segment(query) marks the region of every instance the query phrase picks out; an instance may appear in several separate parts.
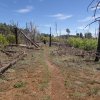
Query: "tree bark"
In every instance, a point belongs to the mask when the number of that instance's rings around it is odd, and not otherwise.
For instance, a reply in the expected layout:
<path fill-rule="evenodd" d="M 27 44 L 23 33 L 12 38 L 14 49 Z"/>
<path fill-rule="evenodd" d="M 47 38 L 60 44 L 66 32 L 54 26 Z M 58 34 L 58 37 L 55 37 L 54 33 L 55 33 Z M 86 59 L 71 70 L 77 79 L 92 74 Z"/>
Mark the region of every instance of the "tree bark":
<path fill-rule="evenodd" d="M 13 65 L 15 64 L 24 57 L 27 55 L 24 53 L 22 53 L 18 55 L 15 60 L 11 61 L 10 63 L 5 66 L 1 68 L 0 69 L 0 74 L 2 74 L 9 68 Z"/>
<path fill-rule="evenodd" d="M 18 44 L 18 35 L 17 28 L 15 28 L 15 34 L 16 44 Z"/>
<path fill-rule="evenodd" d="M 25 37 L 28 41 L 31 41 L 29 42 L 37 48 L 39 47 L 39 45 L 32 41 L 21 31 L 21 32 Z"/>
<path fill-rule="evenodd" d="M 98 62 L 100 57 L 100 20 L 99 23 L 99 29 L 98 42 L 97 51 L 96 55 L 95 62 Z"/>
<path fill-rule="evenodd" d="M 49 39 L 50 37 L 49 43 L 49 47 L 51 47 L 51 26 L 50 28 L 50 34 Z"/>

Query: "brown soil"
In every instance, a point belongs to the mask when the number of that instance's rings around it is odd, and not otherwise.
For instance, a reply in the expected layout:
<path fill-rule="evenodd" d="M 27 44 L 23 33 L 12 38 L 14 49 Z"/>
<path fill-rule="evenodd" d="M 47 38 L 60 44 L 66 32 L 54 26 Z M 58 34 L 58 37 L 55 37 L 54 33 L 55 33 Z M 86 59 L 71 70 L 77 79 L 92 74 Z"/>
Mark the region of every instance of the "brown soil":
<path fill-rule="evenodd" d="M 51 89 L 50 91 L 52 92 L 50 92 L 51 94 L 50 93 L 52 100 L 69 100 L 67 95 L 65 86 L 64 85 L 64 80 L 65 80 L 63 76 L 58 68 L 59 67 L 57 67 L 51 63 L 48 59 L 50 58 L 48 58 L 48 54 L 47 51 L 49 51 L 45 49 L 45 62 L 47 63 L 49 71 L 50 71 L 51 75 L 50 85 Z"/>
<path fill-rule="evenodd" d="M 39 50 L 21 49 L 20 51 L 25 51 L 27 54 L 27 56 L 23 59 L 18 62 L 7 71 L 1 76 L 0 77 L 0 100 L 99 100 L 100 96 L 100 74 L 99 70 L 95 70 L 100 66 L 100 63 L 96 64 L 92 62 L 84 62 L 83 58 L 81 59 L 71 55 L 68 53 L 65 54 L 67 55 L 54 55 L 54 54 L 50 56 L 49 52 L 50 53 L 53 49 L 53 51 L 58 48 L 52 48 L 44 47 L 43 50 Z M 13 59 L 12 57 L 10 58 L 8 57 L 4 54 L 0 53 L 0 60 L 3 65 Z M 19 48 L 18 47 L 13 49 L 19 51 Z M 17 55 L 16 53 L 14 57 Z"/>
<path fill-rule="evenodd" d="M 67 99 L 69 100 L 66 94 L 66 90 L 64 86 L 64 79 L 59 69 L 49 61 L 48 53 L 47 52 L 47 48 L 44 47 L 44 50 L 36 51 L 31 50 L 23 49 L 27 54 L 27 57 L 26 57 L 17 63 L 16 64 L 16 65 L 11 68 L 1 76 L 0 81 L 0 100 L 67 100 Z M 20 87 L 13 87 L 18 84 L 22 82 L 23 85 Z M 36 56 L 33 58 L 34 54 Z M 2 58 L 5 59 L 5 58 L 6 57 Z M 17 49 L 16 47 L 15 49 Z M 7 62 L 7 59 L 6 60 Z"/>

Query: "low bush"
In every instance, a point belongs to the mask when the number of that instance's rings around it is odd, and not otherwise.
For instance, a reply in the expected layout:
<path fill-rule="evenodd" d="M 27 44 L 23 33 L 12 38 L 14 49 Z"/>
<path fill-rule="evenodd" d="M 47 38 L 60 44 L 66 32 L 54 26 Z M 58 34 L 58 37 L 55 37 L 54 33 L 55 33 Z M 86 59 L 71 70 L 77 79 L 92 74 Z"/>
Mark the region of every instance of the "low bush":
<path fill-rule="evenodd" d="M 0 44 L 1 46 L 5 46 L 9 44 L 9 42 L 8 42 L 6 37 L 4 35 L 0 34 Z"/>
<path fill-rule="evenodd" d="M 15 35 L 9 34 L 7 36 L 7 41 L 10 43 L 15 43 Z"/>
<path fill-rule="evenodd" d="M 83 49 L 89 51 L 87 50 L 92 50 L 97 48 L 97 40 L 95 39 L 91 39 L 83 38 L 85 39 L 80 38 L 76 38 L 72 37 L 68 39 L 67 42 L 68 44 L 76 48 L 78 48 Z"/>

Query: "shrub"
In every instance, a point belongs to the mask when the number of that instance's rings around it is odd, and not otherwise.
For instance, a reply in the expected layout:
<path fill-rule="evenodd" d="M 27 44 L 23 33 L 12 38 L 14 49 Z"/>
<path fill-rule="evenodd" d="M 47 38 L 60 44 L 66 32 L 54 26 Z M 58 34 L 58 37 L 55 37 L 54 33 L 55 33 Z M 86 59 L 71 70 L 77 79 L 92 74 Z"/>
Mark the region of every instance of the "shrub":
<path fill-rule="evenodd" d="M 13 87 L 16 88 L 20 88 L 25 86 L 27 84 L 22 82 L 22 81 L 15 83 Z"/>
<path fill-rule="evenodd" d="M 7 37 L 7 41 L 9 41 L 9 43 L 15 43 L 15 36 L 11 34 L 8 34 Z"/>
<path fill-rule="evenodd" d="M 87 50 L 91 50 L 96 49 L 97 45 L 97 40 L 95 39 L 85 39 L 87 38 L 84 39 L 80 38 L 76 38 L 72 37 L 73 38 L 69 38 L 67 41 L 68 44 L 76 48 L 79 48 L 89 51 Z"/>
<path fill-rule="evenodd" d="M 46 40 L 48 42 L 49 41 L 49 37 L 41 36 L 40 39 L 42 41 Z"/>
<path fill-rule="evenodd" d="M 0 35 L 0 44 L 1 46 L 5 46 L 9 44 L 9 43 L 6 38 L 6 37 L 1 34 Z"/>

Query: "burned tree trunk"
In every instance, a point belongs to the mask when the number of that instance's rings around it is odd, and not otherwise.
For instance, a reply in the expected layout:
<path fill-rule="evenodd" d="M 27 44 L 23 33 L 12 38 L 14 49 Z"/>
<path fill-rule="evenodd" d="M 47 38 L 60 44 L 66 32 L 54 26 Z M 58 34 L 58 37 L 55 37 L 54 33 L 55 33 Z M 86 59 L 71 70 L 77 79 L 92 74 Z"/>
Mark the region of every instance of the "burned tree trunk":
<path fill-rule="evenodd" d="M 96 55 L 95 62 L 98 62 L 100 57 L 100 20 L 99 23 L 99 29 L 98 40 L 97 51 Z"/>
<path fill-rule="evenodd" d="M 16 44 L 18 44 L 18 35 L 17 28 L 13 28 L 15 29 L 15 34 Z"/>
<path fill-rule="evenodd" d="M 50 37 L 49 43 L 49 47 L 51 47 L 51 26 L 50 28 L 50 34 L 49 39 Z"/>

